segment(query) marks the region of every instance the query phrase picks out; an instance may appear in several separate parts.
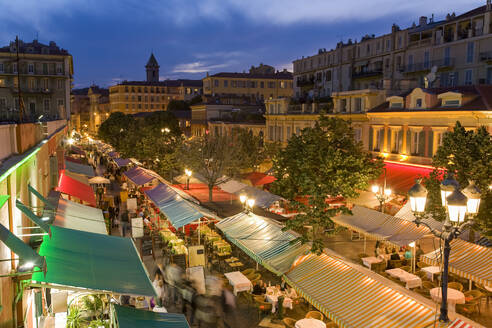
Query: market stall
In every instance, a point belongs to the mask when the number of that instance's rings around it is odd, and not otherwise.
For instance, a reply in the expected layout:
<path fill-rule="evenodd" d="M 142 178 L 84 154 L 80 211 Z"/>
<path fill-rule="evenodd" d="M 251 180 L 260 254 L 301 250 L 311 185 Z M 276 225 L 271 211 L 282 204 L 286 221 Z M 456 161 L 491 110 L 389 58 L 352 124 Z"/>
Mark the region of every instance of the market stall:
<path fill-rule="evenodd" d="M 74 198 L 81 201 L 82 203 L 86 203 L 96 208 L 96 200 L 93 189 L 88 185 L 69 177 L 63 170 L 60 174 L 60 176 L 56 190 L 66 195 L 69 199 Z"/>
<path fill-rule="evenodd" d="M 188 328 L 190 327 L 184 315 L 175 313 L 163 313 L 141 310 L 129 307 L 125 307 L 117 304 L 112 304 L 113 324 L 115 328 L 133 328 L 137 327 L 154 328 Z"/>

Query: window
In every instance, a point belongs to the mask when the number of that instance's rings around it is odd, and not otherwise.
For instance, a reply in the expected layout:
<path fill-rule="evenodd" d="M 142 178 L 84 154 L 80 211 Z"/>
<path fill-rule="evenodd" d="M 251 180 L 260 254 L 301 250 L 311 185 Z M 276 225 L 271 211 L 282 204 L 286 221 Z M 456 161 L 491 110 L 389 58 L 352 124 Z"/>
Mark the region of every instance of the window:
<path fill-rule="evenodd" d="M 57 82 L 57 88 L 59 89 L 63 89 L 63 83 L 64 81 L 60 79 L 58 79 Z"/>
<path fill-rule="evenodd" d="M 284 89 L 285 87 L 286 89 L 286 82 L 285 81 L 281 81 L 280 84 L 280 88 Z"/>
<path fill-rule="evenodd" d="M 3 73 L 4 71 L 4 64 L 2 63 L 0 63 L 0 73 Z"/>
<path fill-rule="evenodd" d="M 449 100 L 444 100 L 443 105 L 443 106 L 448 107 L 456 107 L 460 105 L 460 100 L 456 99 L 455 100 L 447 99 Z"/>
<path fill-rule="evenodd" d="M 262 80 L 260 83 L 260 88 L 264 88 L 264 83 Z"/>
<path fill-rule="evenodd" d="M 354 98 L 354 112 L 357 113 L 361 112 L 362 108 L 362 99 L 358 97 L 356 98 Z"/>
<path fill-rule="evenodd" d="M 31 90 L 32 88 L 32 90 L 36 88 L 36 84 L 34 79 L 31 79 L 29 82 L 29 86 Z"/>
<path fill-rule="evenodd" d="M 360 142 L 362 139 L 362 129 L 360 128 L 355 128 L 354 131 L 354 138 L 355 142 Z"/>
<path fill-rule="evenodd" d="M 391 42 L 390 39 L 387 39 L 386 42 L 386 51 L 390 51 L 391 46 Z"/>
<path fill-rule="evenodd" d="M 332 74 L 331 70 L 327 70 L 329 71 L 326 71 L 325 76 L 326 81 L 329 82 L 330 82 L 332 78 Z"/>
<path fill-rule="evenodd" d="M 382 147 L 384 140 L 384 129 L 380 128 L 378 129 L 377 129 L 375 134 L 374 135 L 375 139 L 374 146 L 374 151 L 379 151 L 383 148 Z"/>
<path fill-rule="evenodd" d="M 44 103 L 43 101 L 44 106 L 44 110 L 45 112 L 49 112 L 50 110 L 50 99 L 44 99 Z"/>
<path fill-rule="evenodd" d="M 398 38 L 398 48 L 401 48 L 402 46 L 402 38 L 400 35 Z"/>
<path fill-rule="evenodd" d="M 57 105 L 58 109 L 64 109 L 64 100 L 62 99 L 57 99 Z"/>
<path fill-rule="evenodd" d="M 43 69 L 43 74 L 48 74 L 48 65 L 47 63 L 43 63 L 42 65 Z"/>
<path fill-rule="evenodd" d="M 448 86 L 450 86 L 454 87 L 458 85 L 459 77 L 459 76 L 458 72 L 453 72 L 449 74 L 449 81 Z"/>
<path fill-rule="evenodd" d="M 440 147 L 441 146 L 442 146 L 444 134 L 447 132 L 435 132 L 436 142 L 436 146 L 437 146 L 436 148 Z M 437 150 L 438 149 L 434 150 L 437 151 Z"/>
<path fill-rule="evenodd" d="M 46 77 L 44 80 L 43 78 L 43 87 L 44 89 L 48 89 L 49 87 L 49 81 Z"/>
<path fill-rule="evenodd" d="M 0 109 L 6 109 L 6 98 L 0 98 Z"/>
<path fill-rule="evenodd" d="M 125 107 L 127 109 L 129 109 L 129 104 L 126 104 Z"/>
<path fill-rule="evenodd" d="M 467 63 L 473 63 L 474 57 L 474 44 L 473 42 L 469 42 L 467 45 Z"/>
<path fill-rule="evenodd" d="M 410 151 L 412 155 L 418 155 L 419 153 L 419 147 L 420 131 L 411 131 L 411 147 Z"/>
<path fill-rule="evenodd" d="M 29 110 L 31 113 L 35 113 L 36 111 L 36 103 L 34 101 L 30 101 L 29 104 Z"/>
<path fill-rule="evenodd" d="M 56 72 L 57 74 L 61 74 L 63 73 L 62 69 L 62 65 L 61 63 L 57 63 L 56 66 Z"/>
<path fill-rule="evenodd" d="M 449 66 L 450 64 L 450 47 L 446 47 L 444 50 L 444 64 L 445 66 Z"/>
<path fill-rule="evenodd" d="M 287 133 L 286 131 L 287 136 L 286 134 L 287 140 L 290 139 L 291 135 L 291 128 L 289 125 L 287 128 Z"/>
<path fill-rule="evenodd" d="M 224 88 L 227 88 L 228 86 L 228 80 L 224 80 L 223 83 Z"/>
<path fill-rule="evenodd" d="M 34 74 L 34 64 L 30 63 L 28 65 L 28 73 L 32 74 L 33 72 Z"/>
<path fill-rule="evenodd" d="M 409 55 L 408 58 L 408 70 L 411 71 L 413 70 L 413 55 Z"/>
<path fill-rule="evenodd" d="M 390 135 L 391 141 L 391 152 L 395 154 L 397 154 L 401 152 L 402 142 L 402 131 L 397 129 L 391 129 L 391 137 Z"/>
<path fill-rule="evenodd" d="M 340 112 L 344 113 L 347 112 L 347 100 L 345 99 L 341 99 L 340 102 Z"/>
<path fill-rule="evenodd" d="M 416 108 L 422 108 L 422 103 L 423 105 L 422 98 L 417 98 L 416 101 Z"/>
<path fill-rule="evenodd" d="M 137 96 L 137 99 L 139 102 L 142 101 L 142 97 L 141 96 Z"/>
<path fill-rule="evenodd" d="M 275 88 L 275 82 L 268 82 L 268 88 L 272 88 L 271 89 Z"/>
<path fill-rule="evenodd" d="M 273 126 L 269 126 L 269 140 L 272 141 L 274 140 L 274 131 L 273 127 L 274 128 Z"/>
<path fill-rule="evenodd" d="M 429 51 L 425 51 L 424 54 L 424 68 L 427 69 L 430 67 L 430 55 Z"/>
<path fill-rule="evenodd" d="M 214 80 L 214 87 L 219 87 L 219 80 Z"/>
<path fill-rule="evenodd" d="M 465 80 L 464 84 L 467 85 L 471 85 L 472 83 L 472 79 L 473 71 L 470 69 L 469 69 L 465 71 Z"/>

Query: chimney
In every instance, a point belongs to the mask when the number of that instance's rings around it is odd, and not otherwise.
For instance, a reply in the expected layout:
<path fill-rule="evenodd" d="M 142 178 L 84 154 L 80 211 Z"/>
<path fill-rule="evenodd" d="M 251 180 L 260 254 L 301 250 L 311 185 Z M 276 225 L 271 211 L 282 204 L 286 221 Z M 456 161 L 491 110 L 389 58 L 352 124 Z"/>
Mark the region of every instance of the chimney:
<path fill-rule="evenodd" d="M 421 16 L 419 19 L 419 26 L 423 26 L 427 25 L 427 17 L 425 16 Z"/>

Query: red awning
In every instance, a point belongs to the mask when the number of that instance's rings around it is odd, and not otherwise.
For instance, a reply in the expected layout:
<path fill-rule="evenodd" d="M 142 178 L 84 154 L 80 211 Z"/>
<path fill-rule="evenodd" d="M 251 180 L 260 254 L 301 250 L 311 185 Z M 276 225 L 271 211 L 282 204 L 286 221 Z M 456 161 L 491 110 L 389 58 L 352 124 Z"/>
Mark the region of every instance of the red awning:
<path fill-rule="evenodd" d="M 90 186 L 83 183 L 66 175 L 63 170 L 60 175 L 58 186 L 56 190 L 60 192 L 77 198 L 91 205 L 92 206 L 96 207 L 96 199 L 93 190 Z"/>
<path fill-rule="evenodd" d="M 406 194 L 413 185 L 414 185 L 417 178 L 421 178 L 428 177 L 429 175 L 434 169 L 433 167 L 429 166 L 413 164 L 400 163 L 385 161 L 386 173 L 386 186 L 396 193 Z M 380 184 L 384 184 L 384 171 L 378 180 Z"/>
<path fill-rule="evenodd" d="M 276 179 L 274 176 L 259 172 L 252 172 L 246 176 L 246 179 L 251 181 L 251 182 L 253 186 L 258 186 L 262 185 L 269 184 L 275 181 Z"/>

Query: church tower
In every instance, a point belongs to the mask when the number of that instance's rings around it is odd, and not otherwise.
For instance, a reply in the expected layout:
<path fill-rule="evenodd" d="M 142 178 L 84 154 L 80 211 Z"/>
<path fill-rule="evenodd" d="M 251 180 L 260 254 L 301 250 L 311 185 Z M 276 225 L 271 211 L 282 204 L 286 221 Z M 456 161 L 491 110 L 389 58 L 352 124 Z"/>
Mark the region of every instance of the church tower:
<path fill-rule="evenodd" d="M 159 80 L 159 66 L 152 52 L 151 55 L 145 67 L 146 69 L 147 78 L 147 82 L 158 82 Z"/>

